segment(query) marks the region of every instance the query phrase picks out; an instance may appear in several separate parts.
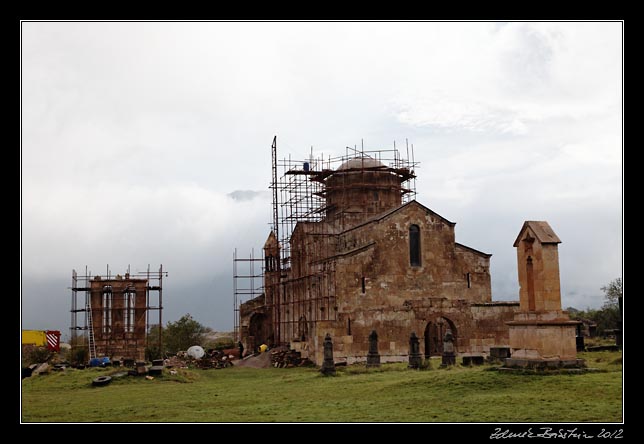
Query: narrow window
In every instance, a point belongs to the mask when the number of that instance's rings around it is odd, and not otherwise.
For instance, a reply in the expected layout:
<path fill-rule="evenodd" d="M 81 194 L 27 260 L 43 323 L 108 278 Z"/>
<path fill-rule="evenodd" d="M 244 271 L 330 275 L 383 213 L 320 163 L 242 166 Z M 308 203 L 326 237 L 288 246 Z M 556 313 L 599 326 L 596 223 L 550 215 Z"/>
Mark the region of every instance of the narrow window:
<path fill-rule="evenodd" d="M 418 225 L 411 225 L 409 229 L 410 256 L 410 266 L 421 266 L 420 238 L 420 230 Z"/>
<path fill-rule="evenodd" d="M 350 336 L 352 335 L 351 330 L 351 320 L 352 319 L 348 318 L 347 327 L 347 335 Z"/>
<path fill-rule="evenodd" d="M 471 288 L 471 274 L 469 272 L 466 274 L 467 280 L 467 288 Z"/>
<path fill-rule="evenodd" d="M 527 262 L 527 277 L 528 303 L 530 311 L 534 311 L 536 307 L 535 300 L 534 278 L 533 263 L 532 258 L 528 255 Z"/>
<path fill-rule="evenodd" d="M 134 289 L 129 288 L 124 292 L 125 302 L 125 312 L 126 310 L 125 319 L 125 331 L 129 333 L 134 332 L 134 300 L 135 294 Z"/>
<path fill-rule="evenodd" d="M 361 280 L 361 285 L 362 293 L 365 294 L 366 290 L 366 284 L 364 275 Z"/>

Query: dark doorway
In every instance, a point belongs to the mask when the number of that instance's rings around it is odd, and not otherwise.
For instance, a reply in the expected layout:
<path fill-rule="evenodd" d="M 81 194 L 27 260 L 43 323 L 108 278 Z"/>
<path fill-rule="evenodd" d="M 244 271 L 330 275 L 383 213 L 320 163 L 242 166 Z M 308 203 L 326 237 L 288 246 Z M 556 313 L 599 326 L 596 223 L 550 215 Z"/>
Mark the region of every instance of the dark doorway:
<path fill-rule="evenodd" d="M 451 329 L 454 339 L 454 344 L 457 344 L 457 330 L 454 323 L 449 319 L 445 317 L 439 317 L 427 323 L 424 334 L 425 354 L 425 358 L 429 358 L 431 356 L 441 356 L 443 352 L 443 338 L 447 329 Z"/>
<path fill-rule="evenodd" d="M 249 323 L 249 346 L 251 350 L 256 351 L 259 346 L 265 343 L 268 345 L 273 345 L 268 343 L 270 332 L 270 324 L 267 316 L 262 313 L 254 313 L 251 317 Z"/>

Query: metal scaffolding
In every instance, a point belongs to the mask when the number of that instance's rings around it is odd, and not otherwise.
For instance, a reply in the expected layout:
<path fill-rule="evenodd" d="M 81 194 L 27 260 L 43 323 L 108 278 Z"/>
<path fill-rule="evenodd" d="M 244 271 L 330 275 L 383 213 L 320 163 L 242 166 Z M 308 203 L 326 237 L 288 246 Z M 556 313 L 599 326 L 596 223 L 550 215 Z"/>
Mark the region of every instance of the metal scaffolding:
<path fill-rule="evenodd" d="M 256 258 L 254 254 L 254 249 L 252 249 L 249 257 L 238 257 L 237 249 L 235 249 L 233 255 L 233 282 L 234 304 L 234 338 L 235 342 L 240 341 L 240 305 L 244 302 L 259 296 L 263 294 L 263 281 L 264 273 L 262 264 L 263 262 L 263 257 Z"/>
<path fill-rule="evenodd" d="M 407 156 L 403 157 L 394 145 L 393 149 L 368 150 L 346 147 L 344 155 L 336 156 L 313 155 L 313 147 L 307 160 L 295 160 L 290 157 L 277 160 L 277 137 L 271 144 L 272 170 L 270 187 L 273 197 L 273 219 L 271 227 L 276 243 L 265 246 L 264 257 L 267 265 L 262 268 L 262 258 L 238 258 L 236 250 L 233 256 L 235 339 L 240 338 L 240 308 L 242 295 L 254 298 L 263 295 L 261 310 L 270 317 L 271 337 L 261 337 L 276 344 L 282 344 L 294 340 L 306 341 L 309 329 L 318 321 L 337 320 L 336 285 L 336 260 L 339 249 L 338 234 L 355 224 L 355 220 L 366 220 L 391 208 L 415 199 L 415 170 L 419 164 L 414 160 L 413 145 L 406 145 Z M 373 196 L 373 201 L 346 205 L 358 196 Z M 241 274 L 238 269 L 238 262 L 248 262 L 248 274 Z M 265 278 L 261 287 L 255 284 L 261 277 Z"/>
<path fill-rule="evenodd" d="M 324 153 L 314 158 L 312 149 L 308 160 L 295 160 L 290 157 L 277 161 L 277 143 L 274 137 L 272 148 L 272 181 L 269 188 L 273 190 L 274 219 L 272 223 L 272 229 L 278 238 L 281 256 L 280 267 L 289 270 L 291 261 L 290 242 L 294 229 L 299 222 L 320 222 L 325 218 L 328 211 L 332 210 L 327 201 L 328 195 L 336 190 L 342 193 L 358 188 L 373 188 L 372 184 L 365 181 L 349 184 L 341 183 L 329 187 L 326 180 L 339 170 L 341 166 L 354 159 L 372 159 L 382 165 L 375 166 L 364 164 L 341 170 L 344 172 L 364 175 L 374 172 L 386 171 L 399 179 L 402 204 L 414 200 L 416 195 L 416 180 L 415 169 L 419 167 L 419 162 L 415 162 L 413 145 L 406 144 L 407 157 L 403 157 L 394 143 L 393 149 L 365 150 L 363 145 L 360 149 L 356 147 L 345 147 L 345 155 L 324 157 Z M 345 225 L 341 215 L 340 227 Z"/>
<path fill-rule="evenodd" d="M 106 274 L 91 274 L 86 265 L 84 275 L 79 275 L 76 270 L 72 270 L 71 301 L 71 341 L 73 346 L 90 347 L 90 355 L 97 353 L 107 355 L 112 350 L 136 350 L 141 354 L 146 347 L 153 345 L 148 343 L 148 334 L 151 326 L 150 321 L 152 312 L 156 311 L 159 330 L 157 345 L 160 351 L 162 343 L 163 278 L 168 276 L 162 265 L 157 272 L 151 271 L 149 264 L 146 271 L 131 274 L 129 266 L 124 276 L 112 274 L 107 264 Z M 87 335 L 87 343 L 79 344 L 78 337 L 79 331 Z M 123 286 L 121 290 L 112 292 L 112 284 Z M 144 327 L 141 332 L 139 327 Z M 93 347 L 96 351 L 92 352 Z"/>
<path fill-rule="evenodd" d="M 416 194 L 415 184 L 417 163 L 412 156 L 409 160 L 409 145 L 406 145 L 407 157 L 401 156 L 394 143 L 393 149 L 370 149 L 346 147 L 343 156 L 314 156 L 312 148 L 308 160 L 283 159 L 280 163 L 273 161 L 273 178 L 280 177 L 277 181 L 273 180 L 271 187 L 279 192 L 279 200 L 272 204 L 280 209 L 278 220 L 273 223 L 275 232 L 280 234 L 278 240 L 281 270 L 278 277 L 274 277 L 266 285 L 268 311 L 273 313 L 272 321 L 277 343 L 284 343 L 294 340 L 307 341 L 308 332 L 318 321 L 337 320 L 337 301 L 336 262 L 338 251 L 346 249 L 338 244 L 339 234 L 359 221 L 363 221 L 382 213 L 382 208 L 372 202 L 353 202 L 357 196 L 375 196 L 374 202 L 378 202 L 377 192 L 390 197 L 389 205 L 394 206 L 413 200 Z M 276 156 L 276 140 L 274 139 L 273 156 Z"/>

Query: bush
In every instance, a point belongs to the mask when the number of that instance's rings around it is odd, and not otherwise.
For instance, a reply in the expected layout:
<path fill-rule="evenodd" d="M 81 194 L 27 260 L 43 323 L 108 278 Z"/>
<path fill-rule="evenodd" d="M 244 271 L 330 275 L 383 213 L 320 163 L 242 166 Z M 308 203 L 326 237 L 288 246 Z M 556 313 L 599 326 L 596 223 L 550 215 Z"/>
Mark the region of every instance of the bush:
<path fill-rule="evenodd" d="M 237 348 L 236 344 L 232 338 L 219 338 L 213 341 L 208 341 L 205 346 L 209 349 L 223 350 L 226 349 Z"/>
<path fill-rule="evenodd" d="M 71 364 L 74 365 L 83 364 L 87 364 L 89 360 L 89 349 L 85 346 L 79 346 L 72 348 L 70 355 Z"/>
<path fill-rule="evenodd" d="M 194 320 L 190 314 L 186 314 L 175 322 L 168 322 L 163 333 L 163 339 L 166 352 L 174 354 L 181 350 L 187 350 L 190 346 L 203 344 L 207 332 L 207 328 L 198 322 Z"/>
<path fill-rule="evenodd" d="M 156 346 L 147 346 L 145 350 L 145 359 L 148 361 L 152 361 L 158 359 L 162 359 L 163 357 L 161 350 Z"/>
<path fill-rule="evenodd" d="M 51 358 L 52 352 L 45 347 L 35 347 L 29 354 L 28 358 L 29 364 L 34 364 L 46 362 Z"/>

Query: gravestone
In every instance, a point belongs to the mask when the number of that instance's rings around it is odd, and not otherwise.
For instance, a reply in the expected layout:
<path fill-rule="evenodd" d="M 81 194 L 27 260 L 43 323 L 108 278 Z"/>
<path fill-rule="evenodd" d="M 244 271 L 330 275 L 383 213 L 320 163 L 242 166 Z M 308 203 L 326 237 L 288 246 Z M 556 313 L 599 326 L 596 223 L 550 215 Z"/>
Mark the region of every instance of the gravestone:
<path fill-rule="evenodd" d="M 412 332 L 410 336 L 409 345 L 410 350 L 409 355 L 409 363 L 408 368 L 417 369 L 421 368 L 422 364 L 422 358 L 419 349 L 419 340 L 415 332 Z"/>
<path fill-rule="evenodd" d="M 333 354 L 333 345 L 330 334 L 327 333 L 324 340 L 324 358 L 322 366 L 320 372 L 326 376 L 331 375 L 335 375 L 336 372 L 334 363 Z"/>
<path fill-rule="evenodd" d="M 448 328 L 445 333 L 443 340 L 443 345 L 442 362 L 441 367 L 447 367 L 445 366 L 455 365 L 456 362 L 455 357 L 454 338 L 450 328 Z"/>
<path fill-rule="evenodd" d="M 369 336 L 369 351 L 367 357 L 367 362 L 366 367 L 380 367 L 381 362 L 380 361 L 380 356 L 378 350 L 378 336 L 375 330 L 373 330 Z"/>
<path fill-rule="evenodd" d="M 576 325 L 576 349 L 578 352 L 583 351 L 585 351 L 585 344 L 584 337 L 582 329 L 582 325 L 581 323 Z"/>

